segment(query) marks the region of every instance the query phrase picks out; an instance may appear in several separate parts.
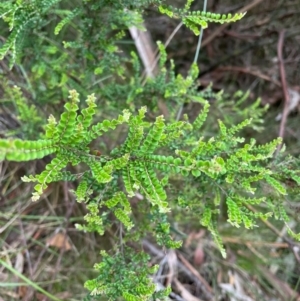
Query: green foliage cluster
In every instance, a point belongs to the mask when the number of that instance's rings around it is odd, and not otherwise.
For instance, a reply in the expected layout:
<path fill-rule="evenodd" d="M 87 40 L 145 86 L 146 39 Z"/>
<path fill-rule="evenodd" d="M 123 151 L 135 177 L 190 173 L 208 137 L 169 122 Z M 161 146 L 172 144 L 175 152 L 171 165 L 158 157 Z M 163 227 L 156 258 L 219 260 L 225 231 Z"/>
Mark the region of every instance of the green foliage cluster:
<path fill-rule="evenodd" d="M 65 100 L 63 112 L 53 112 L 44 125 L 38 113 L 39 108 L 28 104 L 19 88 L 7 87 L 7 92 L 15 101 L 20 120 L 27 126 L 23 139 L 10 137 L 0 140 L 0 159 L 19 162 L 41 159 L 47 156 L 51 159 L 40 174 L 23 176 L 22 181 L 35 183 L 32 199 L 37 202 L 51 183 L 59 181 L 73 181 L 77 187 L 73 192 L 78 202 L 85 204 L 87 211 L 84 224 L 76 225 L 79 230 L 103 234 L 109 228 L 119 225 L 122 239 L 113 251 L 101 252 L 102 261 L 94 266 L 100 276 L 86 282 L 85 286 L 90 292 L 89 299 L 105 296 L 110 300 L 154 300 L 168 295 L 169 289 L 158 291 L 148 276 L 155 272 L 155 267 L 148 267 L 148 256 L 132 244 L 151 234 L 158 244 L 166 248 L 180 248 L 181 242 L 173 235 L 170 220 L 173 210 L 186 210 L 210 231 L 223 256 L 227 256 L 218 229 L 218 217 L 223 214 L 220 207 L 225 206 L 228 223 L 235 227 L 254 228 L 257 224 L 257 219 L 266 219 L 273 216 L 287 224 L 288 218 L 283 205 L 284 196 L 298 194 L 300 179 L 298 160 L 279 154 L 274 164 L 273 154 L 282 142 L 279 138 L 261 146 L 253 139 L 245 139 L 242 130 L 248 126 L 261 131 L 262 115 L 265 109 L 259 107 L 259 100 L 249 107 L 242 107 L 249 94 L 238 92 L 233 97 L 219 93 L 214 93 L 210 87 L 200 92 L 196 83 L 198 69 L 196 65 L 192 65 L 186 77 L 176 75 L 174 62 L 167 68 L 167 55 L 163 44 L 157 43 L 160 51 L 159 73 L 156 77 L 146 80 L 141 77 L 141 68 L 137 55 L 132 52 L 130 56 L 122 55 L 118 46 L 129 26 L 141 26 L 143 10 L 151 5 L 163 13 L 179 19 L 197 35 L 201 26 L 206 27 L 208 22 L 233 22 L 242 18 L 245 14 L 225 15 L 190 11 L 191 0 L 182 10 L 167 6 L 161 1 L 125 1 L 88 0 L 78 1 L 71 9 L 64 0 L 5 1 L 0 3 L 0 16 L 9 26 L 10 32 L 0 51 L 0 58 L 10 54 L 10 66 L 31 65 L 31 80 L 35 84 L 33 98 L 41 97 L 41 103 L 60 97 Z M 64 48 L 56 43 L 50 43 L 42 30 L 52 20 L 61 19 L 52 28 L 54 36 L 64 33 L 66 40 L 72 35 L 65 28 L 76 28 L 76 39 L 62 42 Z M 232 112 L 242 120 L 235 125 L 230 114 L 224 116 L 224 120 L 209 119 L 210 107 L 215 105 L 225 111 L 229 103 L 228 98 L 235 101 Z M 178 115 L 178 108 L 190 103 L 197 104 L 201 109 L 195 116 Z M 116 133 L 123 133 L 111 148 L 101 148 L 101 138 L 107 134 L 114 138 Z M 163 101 L 170 112 L 169 116 L 158 115 L 158 101 Z M 213 135 L 207 136 L 204 128 L 212 120 L 214 129 Z M 254 213 L 249 206 L 263 204 L 267 210 Z M 29 64 L 26 53 L 33 51 L 35 55 L 33 61 Z M 296 184 L 292 190 L 286 183 L 291 178 Z M 25 43 L 29 41 L 40 46 L 39 50 Z M 34 28 L 34 37 L 30 40 L 28 35 Z M 290 233 L 295 239 L 300 237 L 290 229 Z M 81 70 L 80 57 L 84 62 L 85 69 Z M 75 26 L 72 22 L 81 19 L 80 24 Z M 138 206 L 132 203 L 139 196 Z M 91 83 L 99 81 L 100 85 L 96 87 Z"/>
<path fill-rule="evenodd" d="M 157 265 L 145 268 L 150 258 L 146 253 L 142 252 L 136 253 L 133 249 L 127 248 L 113 257 L 108 255 L 105 251 L 101 251 L 102 258 L 102 262 L 95 265 L 95 269 L 99 271 L 99 275 L 96 279 L 90 280 L 85 283 L 86 288 L 92 291 L 90 296 L 97 295 L 105 295 L 112 300 L 116 300 L 120 295 L 127 301 L 147 300 L 150 298 L 162 298 L 168 296 L 170 292 L 170 289 L 161 290 L 156 293 L 156 288 L 149 277 L 149 276 L 157 271 L 158 267 Z"/>
<path fill-rule="evenodd" d="M 51 154 L 55 155 L 42 173 L 34 176 L 24 176 L 22 181 L 38 183 L 34 186 L 33 200 L 37 201 L 50 182 L 70 179 L 70 175 L 65 173 L 69 163 L 74 166 L 83 163 L 88 167 L 79 174 L 74 174 L 71 180 L 77 179 L 78 186 L 74 194 L 79 202 L 86 202 L 89 212 L 85 217 L 86 225 L 78 225 L 79 229 L 86 231 L 96 231 L 102 235 L 106 229 L 102 214 L 113 214 L 116 222 L 121 222 L 128 233 L 135 237 L 135 228 L 139 226 L 134 221 L 134 213 L 129 199 L 139 193 L 145 197 L 144 201 L 151 215 L 150 221 L 157 226 L 148 229 L 158 242 L 168 248 L 177 248 L 181 243 L 173 240 L 170 234 L 170 225 L 167 221 L 167 215 L 170 211 L 172 202 L 180 202 L 181 206 L 189 207 L 189 199 L 167 199 L 168 188 L 175 176 L 183 183 L 191 178 L 197 183 L 210 183 L 210 192 L 208 197 L 198 199 L 199 222 L 210 230 L 223 256 L 227 256 L 216 226 L 217 218 L 220 213 L 219 206 L 221 202 L 225 202 L 227 207 L 228 222 L 237 227 L 254 228 L 257 218 L 267 218 L 273 215 L 287 222 L 287 216 L 282 205 L 278 212 L 276 203 L 287 193 L 286 187 L 281 182 L 284 170 L 273 170 L 268 163 L 282 139 L 277 139 L 265 145 L 257 145 L 255 140 L 251 139 L 249 143 L 245 143 L 245 138 L 235 135 L 252 121 L 246 120 L 236 125 L 228 127 L 219 119 L 219 134 L 207 140 L 201 137 L 201 127 L 207 118 L 209 103 L 205 102 L 202 110 L 193 122 L 183 121 L 166 122 L 162 116 L 158 116 L 153 123 L 145 121 L 146 107 L 141 108 L 136 115 L 126 110 L 117 119 L 107 120 L 94 124 L 92 123 L 96 108 L 94 94 L 86 99 L 87 107 L 78 112 L 79 94 L 75 91 L 71 91 L 65 110 L 58 122 L 50 115 L 43 139 L 36 140 L 0 139 L 0 158 L 15 161 L 25 161 L 39 159 Z M 129 127 L 125 142 L 105 156 L 92 155 L 89 146 L 92 141 L 106 132 L 125 124 Z M 117 179 L 122 179 L 123 185 L 116 186 L 113 195 L 104 193 L 99 201 L 89 182 L 90 178 L 100 185 L 107 185 Z M 253 213 L 248 209 L 248 205 L 255 205 L 265 202 L 269 208 L 268 212 Z M 266 196 L 260 197 L 255 191 L 263 183 L 273 189 L 270 197 Z M 91 290 L 100 294 L 105 292 L 104 285 L 94 281 L 98 285 Z M 128 301 L 131 293 L 125 291 L 123 297 Z M 291 177 L 299 182 L 299 175 L 295 173 Z M 294 237 L 299 238 L 297 234 L 290 232 Z"/>
<path fill-rule="evenodd" d="M 178 18 L 182 20 L 183 24 L 194 32 L 195 36 L 200 34 L 200 28 L 207 28 L 209 22 L 213 22 L 222 24 L 227 23 L 235 22 L 243 18 L 246 13 L 237 13 L 233 15 L 231 14 L 218 14 L 209 12 L 201 11 L 190 11 L 191 3 L 192 5 L 193 0 L 188 0 L 184 8 L 180 9 L 171 6 L 161 5 L 159 7 L 159 11 L 162 13 L 167 15 L 172 18 Z"/>

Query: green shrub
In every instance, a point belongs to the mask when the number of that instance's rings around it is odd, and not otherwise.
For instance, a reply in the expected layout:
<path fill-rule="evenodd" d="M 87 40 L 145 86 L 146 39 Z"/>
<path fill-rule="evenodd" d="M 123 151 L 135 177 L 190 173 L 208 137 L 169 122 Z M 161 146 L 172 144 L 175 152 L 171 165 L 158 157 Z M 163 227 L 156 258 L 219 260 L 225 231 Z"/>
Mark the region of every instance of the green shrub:
<path fill-rule="evenodd" d="M 4 1 L 0 4 L 0 15 L 9 26 L 10 32 L 6 41 L 0 49 L 0 58 L 10 57 L 10 67 L 21 65 L 31 69 L 29 81 L 35 98 L 41 104 L 56 104 L 58 97 L 65 99 L 70 90 L 63 112 L 54 111 L 48 118 L 48 123 L 44 125 L 39 115 L 40 107 L 28 105 L 18 88 L 13 88 L 7 83 L 7 97 L 15 100 L 20 119 L 25 126 L 22 130 L 24 139 L 8 138 L 0 139 L 0 159 L 21 162 L 40 159 L 50 155 L 51 161 L 40 174 L 23 176 L 22 181 L 35 183 L 32 200 L 37 201 L 51 182 L 72 181 L 77 185 L 74 195 L 79 203 L 85 203 L 88 211 L 84 224 L 76 225 L 79 230 L 90 232 L 97 232 L 101 235 L 115 224 L 120 224 L 122 240 L 113 250 L 101 251 L 102 262 L 94 266 L 100 276 L 86 282 L 85 286 L 90 292 L 89 298 L 105 295 L 110 300 L 151 300 L 168 295 L 169 289 L 158 292 L 148 276 L 157 268 L 148 266 L 148 256 L 134 244 L 148 234 L 153 236 L 158 244 L 166 248 L 179 248 L 182 242 L 173 239 L 169 220 L 173 211 L 188 210 L 190 216 L 209 230 L 224 258 L 227 254 L 218 231 L 218 218 L 222 213 L 220 207 L 225 205 L 228 222 L 233 226 L 251 229 L 256 226 L 256 219 L 266 219 L 272 216 L 287 224 L 288 218 L 283 205 L 283 196 L 296 194 L 299 188 L 291 188 L 285 184 L 289 178 L 300 184 L 298 161 L 282 153 L 274 159 L 274 153 L 281 143 L 281 138 L 259 146 L 254 139 L 246 139 L 241 132 L 247 126 L 260 130 L 261 117 L 265 109 L 259 107 L 259 100 L 249 107 L 241 107 L 249 94 L 238 92 L 232 97 L 214 92 L 209 88 L 199 92 L 196 81 L 199 69 L 193 63 L 186 77 L 175 74 L 173 61 L 167 69 L 167 56 L 163 44 L 157 43 L 160 51 L 159 75 L 145 81 L 141 77 L 141 68 L 137 55 L 130 51 L 120 54 L 117 44 L 124 36 L 129 26 L 141 26 L 143 10 L 151 5 L 171 17 L 179 19 L 197 35 L 201 26 L 205 28 L 208 22 L 231 22 L 241 19 L 245 14 L 223 15 L 201 12 L 189 12 L 191 1 L 182 9 L 166 6 L 160 1 L 77 1 L 72 8 L 69 1 L 56 0 Z M 208 117 L 210 105 L 209 98 L 215 98 L 215 106 L 226 108 L 226 99 L 230 98 L 236 102 L 230 109 L 241 121 L 235 125 L 229 114 L 224 116 L 225 122 Z M 202 110 L 192 117 L 178 115 L 178 109 L 189 103 L 196 103 Z M 62 34 L 69 41 L 56 41 L 52 32 L 48 38 L 44 31 L 49 25 L 56 36 Z M 170 114 L 164 117 L 158 114 L 158 101 L 163 101 Z M 101 137 L 108 134 L 113 140 L 113 147 L 102 147 Z M 250 210 L 250 206 L 262 204 L 268 209 L 255 213 Z M 206 123 L 210 125 L 213 135 L 206 137 L 204 129 Z M 139 194 L 138 206 L 133 206 L 131 200 Z M 289 232 L 296 240 L 300 237 L 289 228 Z M 81 103 L 79 93 L 86 98 L 85 104 Z M 97 81 L 101 82 L 100 88 L 93 85 Z M 146 103 L 152 114 L 147 114 Z M 28 54 L 34 54 L 30 60 Z M 75 38 L 70 40 L 73 33 Z"/>

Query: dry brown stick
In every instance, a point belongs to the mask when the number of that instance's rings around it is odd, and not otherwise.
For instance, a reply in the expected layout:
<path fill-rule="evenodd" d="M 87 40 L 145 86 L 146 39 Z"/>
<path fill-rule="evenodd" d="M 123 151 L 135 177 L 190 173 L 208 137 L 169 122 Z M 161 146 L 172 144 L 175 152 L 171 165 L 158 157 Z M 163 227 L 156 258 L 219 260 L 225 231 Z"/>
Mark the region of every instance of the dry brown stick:
<path fill-rule="evenodd" d="M 209 293 L 213 293 L 211 292 L 213 291 L 211 287 L 208 283 L 198 272 L 178 251 L 177 254 L 177 255 L 184 265 L 190 270 L 192 274 L 196 277 L 202 282 L 206 289 Z"/>
<path fill-rule="evenodd" d="M 210 300 L 214 300 L 214 298 L 213 293 L 207 290 L 206 287 L 203 282 L 201 282 L 199 278 L 194 275 L 184 264 L 179 261 L 178 262 L 178 267 L 184 274 L 190 278 L 198 285 L 206 299 Z M 165 256 L 164 252 L 163 252 L 157 248 L 147 240 L 143 240 L 142 244 L 145 249 L 148 249 L 149 252 L 159 257 L 161 257 Z"/>
<path fill-rule="evenodd" d="M 184 23 L 180 22 L 173 31 L 164 44 L 164 47 L 167 48 L 167 47 L 170 43 L 176 34 L 182 26 L 183 24 Z M 155 51 L 155 59 L 151 68 L 154 69 L 157 65 L 158 62 L 160 58 L 160 55 L 158 47 L 157 47 Z M 143 74 L 144 79 L 143 84 L 144 86 L 145 82 L 145 74 Z"/>
<path fill-rule="evenodd" d="M 289 247 L 288 243 L 272 242 L 261 241 L 245 240 L 239 238 L 222 236 L 222 241 L 225 243 L 240 244 L 244 245 L 243 244 L 251 243 L 249 244 L 260 247 L 280 248 L 289 248 Z"/>
<path fill-rule="evenodd" d="M 138 52 L 141 59 L 143 63 L 145 68 L 143 85 L 145 84 L 147 79 L 155 77 L 159 70 L 157 64 L 155 56 L 156 56 L 152 39 L 148 31 L 143 31 L 135 27 L 130 27 L 129 30 L 133 39 Z M 162 100 L 158 100 L 158 107 L 164 116 L 169 116 L 169 111 L 166 105 Z"/>
<path fill-rule="evenodd" d="M 205 39 L 204 40 L 202 43 L 202 47 L 206 46 L 208 44 L 218 36 L 230 23 L 225 23 L 219 27 Z M 240 13 L 248 11 L 256 6 L 262 2 L 264 1 L 262 0 L 254 0 L 253 2 L 245 6 L 237 12 Z"/>
<path fill-rule="evenodd" d="M 299 244 L 294 242 L 292 239 L 288 238 L 284 235 L 275 227 L 267 220 L 260 218 L 261 221 L 273 232 L 284 241 L 287 243 L 290 249 L 293 253 L 295 258 L 298 263 L 299 265 L 300 263 L 300 259 L 299 252 L 300 248 Z M 251 205 L 247 205 L 247 208 L 253 212 L 255 213 L 257 212 Z"/>
<path fill-rule="evenodd" d="M 300 301 L 300 297 L 299 293 L 290 287 L 289 284 L 281 280 L 275 275 L 262 265 L 258 265 L 257 268 L 258 270 L 265 278 L 274 288 L 277 292 L 284 299 L 282 300 Z"/>
<path fill-rule="evenodd" d="M 276 86 L 281 87 L 281 83 L 276 80 L 273 80 L 272 78 L 267 75 L 264 74 L 259 71 L 255 70 L 251 70 L 251 69 L 246 67 L 246 68 L 235 66 L 222 66 L 217 69 L 217 71 L 234 71 L 252 75 L 256 77 L 258 77 L 264 80 L 274 83 Z"/>
<path fill-rule="evenodd" d="M 179 280 L 175 278 L 174 281 L 174 283 L 177 289 L 183 298 L 184 300 L 193 301 L 203 301 L 203 300 L 196 297 L 189 292 L 186 288 Z"/>
<path fill-rule="evenodd" d="M 277 46 L 278 61 L 279 65 L 282 87 L 284 98 L 284 105 L 281 122 L 280 125 L 279 134 L 279 138 L 280 136 L 283 140 L 286 124 L 287 118 L 289 111 L 289 102 L 290 102 L 288 90 L 287 86 L 286 77 L 283 58 L 282 52 L 284 39 L 285 31 L 286 30 L 282 30 L 279 35 L 279 38 Z M 282 144 L 278 146 L 276 155 L 277 154 L 278 154 L 281 148 Z"/>
<path fill-rule="evenodd" d="M 263 36 L 260 34 L 251 34 L 241 33 L 233 31 L 228 30 L 224 30 L 224 34 L 225 34 L 231 37 L 243 40 L 256 39 L 260 38 Z"/>
<path fill-rule="evenodd" d="M 147 78 L 150 77 L 150 78 L 154 77 L 157 72 L 157 67 L 154 63 L 155 57 L 154 46 L 149 32 L 147 31 L 143 31 L 139 29 L 136 27 L 130 27 L 129 30 L 138 52 L 141 59 L 144 65 L 145 69 L 145 74 Z"/>

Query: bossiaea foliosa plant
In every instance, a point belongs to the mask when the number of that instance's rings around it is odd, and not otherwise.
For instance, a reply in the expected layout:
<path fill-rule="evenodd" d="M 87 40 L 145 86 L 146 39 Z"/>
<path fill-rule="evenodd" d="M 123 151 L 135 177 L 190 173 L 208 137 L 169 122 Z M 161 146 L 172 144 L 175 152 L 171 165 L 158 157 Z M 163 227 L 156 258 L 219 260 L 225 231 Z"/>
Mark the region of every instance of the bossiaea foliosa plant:
<path fill-rule="evenodd" d="M 146 116 L 147 109 L 143 107 L 135 114 L 126 109 L 116 119 L 106 120 L 93 124 L 93 117 L 97 110 L 95 95 L 90 95 L 86 101 L 86 106 L 83 110 L 78 109 L 79 95 L 73 89 L 58 122 L 53 116 L 49 117 L 44 134 L 40 140 L 0 139 L 1 159 L 20 162 L 38 159 L 51 155 L 52 159 L 45 167 L 43 173 L 22 177 L 23 182 L 35 182 L 32 200 L 37 201 L 50 183 L 58 181 L 73 181 L 77 183 L 77 189 L 73 192 L 78 202 L 85 203 L 89 213 L 84 217 L 86 224 L 76 226 L 83 231 L 95 231 L 102 235 L 109 224 L 106 220 L 107 216 L 123 225 L 125 234 L 124 245 L 132 237 L 139 239 L 148 232 L 156 238 L 158 243 L 167 248 L 179 248 L 182 242 L 172 240 L 168 217 L 174 204 L 184 208 L 192 208 L 199 213 L 199 223 L 211 232 L 223 256 L 227 256 L 217 229 L 217 218 L 220 212 L 219 206 L 222 201 L 227 205 L 228 222 L 237 227 L 243 226 L 248 229 L 254 228 L 256 218 L 268 218 L 274 214 L 286 222 L 288 218 L 282 205 L 279 201 L 288 191 L 281 182 L 284 172 L 272 169 L 271 159 L 277 146 L 281 143 L 281 139 L 276 139 L 268 144 L 257 145 L 253 138 L 246 144 L 244 138 L 236 135 L 241 129 L 250 124 L 252 120 L 246 120 L 238 125 L 226 127 L 219 119 L 219 134 L 206 140 L 201 135 L 201 127 L 206 120 L 209 109 L 209 103 L 204 101 L 202 110 L 192 123 L 187 120 L 168 122 L 162 116 L 158 116 L 154 122 L 147 121 Z M 140 289 L 136 288 L 133 280 L 128 282 L 128 287 L 122 285 L 122 291 L 110 291 L 114 281 L 106 275 L 108 279 L 96 280 L 89 280 L 86 285 L 95 295 L 102 294 L 113 296 L 120 294 L 127 300 L 131 300 L 129 296 L 152 295 L 155 289 L 147 277 L 146 264 L 140 276 L 143 280 Z M 127 127 L 127 138 L 108 154 L 94 154 L 89 147 L 92 141 L 113 130 L 119 127 Z M 201 197 L 195 202 L 181 196 L 168 198 L 168 192 L 174 178 L 189 185 L 202 186 Z M 136 221 L 137 209 L 132 208 L 130 200 L 138 193 L 144 197 L 141 201 L 148 210 L 148 226 L 142 234 Z M 99 270 L 117 270 L 115 260 L 120 261 L 120 256 L 125 260 L 124 267 L 136 268 L 126 255 L 116 252 L 112 260 L 104 251 L 104 261 L 99 264 Z M 254 205 L 264 203 L 269 207 L 269 211 L 254 213 L 248 209 L 248 205 Z M 263 182 L 273 189 L 265 196 L 256 191 Z M 80 173 L 72 174 L 68 170 L 68 164 L 75 166 L 82 165 Z M 289 174 L 295 181 L 300 182 L 296 171 Z M 289 231 L 296 239 L 300 236 Z M 129 253 L 134 252 L 128 248 Z"/>
<path fill-rule="evenodd" d="M 32 139 L 32 127 L 29 139 L 0 138 L 0 160 L 23 162 L 49 157 L 50 161 L 41 173 L 22 177 L 23 182 L 34 182 L 33 201 L 38 201 L 51 183 L 61 181 L 73 181 L 76 187 L 73 192 L 77 202 L 85 204 L 88 211 L 84 218 L 85 223 L 75 225 L 78 229 L 103 235 L 106 230 L 114 225 L 119 225 L 122 238 L 114 250 L 100 252 L 103 260 L 94 267 L 99 272 L 97 278 L 87 281 L 85 285 L 90 292 L 88 299 L 103 295 L 114 301 L 121 296 L 126 300 L 153 300 L 169 295 L 170 289 L 158 291 L 149 277 L 158 267 L 148 267 L 149 256 L 138 248 L 138 241 L 151 234 L 158 244 L 166 248 L 179 248 L 182 242 L 173 239 L 169 221 L 173 210 L 186 210 L 193 218 L 197 217 L 200 225 L 209 230 L 222 255 L 227 256 L 218 229 L 218 218 L 221 213 L 221 205 L 225 205 L 228 223 L 235 227 L 244 227 L 249 230 L 257 225 L 257 220 L 272 217 L 283 220 L 295 240 L 300 237 L 289 228 L 287 215 L 283 205 L 284 197 L 295 194 L 285 182 L 291 178 L 299 187 L 300 179 L 296 159 L 288 157 L 285 164 L 285 156 L 281 153 L 275 160 L 274 152 L 282 142 L 279 138 L 260 146 L 253 138 L 249 139 L 239 135 L 246 126 L 255 126 L 262 112 L 257 101 L 253 107 L 253 116 L 234 125 L 218 120 L 218 131 L 214 136 L 206 137 L 203 128 L 209 117 L 210 102 L 206 99 L 209 91 L 198 91 L 196 82 L 198 71 L 196 64 L 192 66 L 186 78 L 180 75 L 175 76 L 173 62 L 168 72 L 166 65 L 166 55 L 164 47 L 159 43 L 161 58 L 159 64 L 160 74 L 144 83 L 140 80 L 137 56 L 133 53 L 130 61 L 137 73 L 127 82 L 120 84 L 113 83 L 115 90 L 111 93 L 113 87 L 108 85 L 103 87 L 102 97 L 128 91 L 124 96 L 127 107 L 114 118 L 102 118 L 95 93 L 87 96 L 83 107 L 78 91 L 71 89 L 59 119 L 51 115 L 36 139 Z M 37 18 L 46 16 L 51 7 L 61 1 L 34 1 L 29 5 L 27 1 L 18 1 L 14 5 L 9 1 L 4 1 L 0 7 L 12 31 L 0 51 L 2 58 L 10 51 L 12 66 L 21 54 L 22 47 L 18 38 L 26 32 L 24 27 L 33 25 Z M 201 26 L 206 27 L 208 22 L 231 22 L 241 19 L 245 14 L 225 15 L 200 12 L 189 12 L 191 1 L 181 10 L 164 5 L 159 1 L 153 1 L 153 5 L 162 13 L 180 20 L 197 35 Z M 161 115 L 154 117 L 148 113 L 146 106 L 136 107 L 135 102 L 140 103 L 147 95 L 160 94 L 166 102 L 170 101 L 199 103 L 200 111 L 192 119 L 185 115 L 181 118 L 176 118 L 175 113 L 167 117 Z M 74 18 L 84 13 L 86 6 L 92 3 L 91 10 L 101 9 L 95 1 L 83 1 L 82 7 L 76 8 L 55 27 L 55 35 Z M 124 134 L 106 153 L 93 150 L 92 146 L 97 145 L 104 135 L 112 135 L 118 130 Z M 19 99 L 25 122 L 31 122 L 27 117 L 26 105 L 18 88 L 14 87 L 11 92 Z M 126 25 L 124 10 L 130 7 L 125 0 L 121 11 L 117 0 L 114 7 Z M 264 204 L 268 210 L 252 212 L 249 207 Z M 115 55 L 114 50 L 106 45 L 106 52 Z M 132 200 L 139 196 L 138 205 L 133 205 Z M 240 95 L 240 102 L 244 101 L 247 94 Z M 140 14 L 143 7 L 139 7 L 134 13 Z M 29 112 L 36 115 L 34 108 L 28 108 Z M 142 1 L 144 6 L 149 5 L 147 1 Z M 34 118 L 39 125 L 41 120 Z M 113 58 L 108 55 L 104 60 Z"/>

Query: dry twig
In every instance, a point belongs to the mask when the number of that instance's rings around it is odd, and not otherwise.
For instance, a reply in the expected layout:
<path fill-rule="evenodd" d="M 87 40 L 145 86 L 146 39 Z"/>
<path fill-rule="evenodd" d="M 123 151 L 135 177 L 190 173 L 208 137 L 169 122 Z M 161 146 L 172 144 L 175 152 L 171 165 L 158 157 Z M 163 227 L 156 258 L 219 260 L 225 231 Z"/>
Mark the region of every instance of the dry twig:
<path fill-rule="evenodd" d="M 292 239 L 288 238 L 284 235 L 275 227 L 267 220 L 260 218 L 261 221 L 273 232 L 285 242 L 287 243 L 290 249 L 293 253 L 298 264 L 300 264 L 300 258 L 299 254 L 300 248 L 299 244 L 294 242 Z M 257 212 L 256 211 L 252 206 L 248 205 L 247 204 L 247 208 L 253 212 Z"/>
<path fill-rule="evenodd" d="M 214 40 L 230 23 L 226 23 L 220 26 L 212 33 L 202 42 L 202 47 L 206 46 L 208 44 Z M 264 1 L 262 0 L 254 0 L 253 2 L 245 6 L 237 12 L 240 13 L 248 11 L 256 6 L 262 2 Z"/>
<path fill-rule="evenodd" d="M 193 275 L 199 279 L 204 286 L 207 292 L 212 293 L 212 289 L 210 285 L 207 282 L 198 272 L 183 256 L 179 253 L 177 253 L 177 254 L 179 258 L 186 267 L 190 270 Z"/>
<path fill-rule="evenodd" d="M 225 66 L 217 68 L 217 71 L 232 71 L 239 72 L 247 74 L 250 74 L 254 76 L 273 83 L 280 88 L 281 86 L 280 82 L 277 81 L 268 76 L 269 75 L 264 74 L 258 70 L 254 70 L 254 68 L 247 68 L 235 66 Z"/>
<path fill-rule="evenodd" d="M 189 269 L 182 263 L 178 260 L 178 267 L 188 278 L 192 279 L 195 284 L 200 288 L 203 295 L 207 300 L 214 300 L 214 297 L 212 293 L 212 289 L 208 290 L 207 287 L 207 283 L 205 284 Z M 159 257 L 164 257 L 165 255 L 162 251 L 157 248 L 147 240 L 143 240 L 143 247 L 149 251 L 151 253 Z"/>
<path fill-rule="evenodd" d="M 286 77 L 283 58 L 282 52 L 284 39 L 285 31 L 286 30 L 282 30 L 279 35 L 279 38 L 277 46 L 278 60 L 280 72 L 280 74 L 282 86 L 284 98 L 284 105 L 281 122 L 280 124 L 279 137 L 283 138 L 286 125 L 287 118 L 289 110 L 289 102 L 290 102 L 288 90 L 287 86 Z M 277 148 L 277 154 L 278 154 L 281 148 L 282 144 Z"/>

